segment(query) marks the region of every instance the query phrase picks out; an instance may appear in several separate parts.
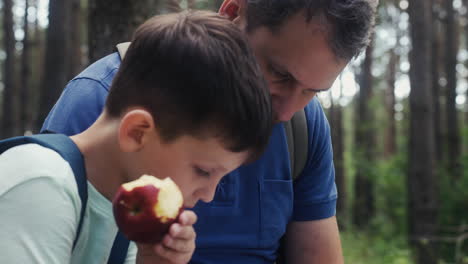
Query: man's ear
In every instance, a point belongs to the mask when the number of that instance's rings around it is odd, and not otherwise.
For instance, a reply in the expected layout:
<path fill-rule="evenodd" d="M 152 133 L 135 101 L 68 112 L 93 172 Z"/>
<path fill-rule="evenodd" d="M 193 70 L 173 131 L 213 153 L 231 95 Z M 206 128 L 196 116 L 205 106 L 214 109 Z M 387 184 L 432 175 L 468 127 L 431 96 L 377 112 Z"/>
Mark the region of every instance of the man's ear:
<path fill-rule="evenodd" d="M 140 109 L 136 109 L 127 112 L 121 119 L 118 134 L 118 141 L 121 151 L 126 152 L 136 152 L 142 149 L 146 143 L 150 138 L 155 136 L 155 127 L 154 120 L 151 114 L 144 110 Z"/>
<path fill-rule="evenodd" d="M 224 0 L 224 1 L 219 10 L 219 14 L 222 16 L 226 17 L 230 20 L 234 21 L 235 20 L 241 16 L 243 16 L 246 8 L 246 1 L 248 0 Z"/>

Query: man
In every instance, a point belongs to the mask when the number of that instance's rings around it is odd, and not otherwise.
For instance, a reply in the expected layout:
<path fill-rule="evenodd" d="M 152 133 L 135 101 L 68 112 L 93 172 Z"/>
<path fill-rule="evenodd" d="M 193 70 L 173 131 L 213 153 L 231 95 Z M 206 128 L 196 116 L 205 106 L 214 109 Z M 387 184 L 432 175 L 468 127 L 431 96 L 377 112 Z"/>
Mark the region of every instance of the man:
<path fill-rule="evenodd" d="M 221 14 L 234 21 L 246 34 L 269 85 L 276 121 L 281 122 L 289 120 L 297 110 L 305 109 L 308 128 L 308 156 L 305 168 L 294 184 L 291 179 L 287 142 L 282 124 L 276 125 L 266 152 L 259 161 L 234 171 L 221 182 L 212 203 L 200 203 L 194 208 L 200 220 L 195 227 L 197 232 L 197 247 L 191 263 L 273 263 L 276 259 L 280 240 L 285 234 L 285 255 L 287 263 L 343 263 L 338 229 L 335 217 L 336 192 L 329 125 L 315 95 L 330 88 L 336 78 L 350 60 L 361 52 L 367 45 L 373 26 L 377 0 L 225 0 L 220 10 Z M 43 129 L 73 134 L 85 129 L 100 113 L 107 89 L 120 62 L 117 55 L 113 54 L 91 66 L 76 78 L 70 82 L 44 124 Z"/>

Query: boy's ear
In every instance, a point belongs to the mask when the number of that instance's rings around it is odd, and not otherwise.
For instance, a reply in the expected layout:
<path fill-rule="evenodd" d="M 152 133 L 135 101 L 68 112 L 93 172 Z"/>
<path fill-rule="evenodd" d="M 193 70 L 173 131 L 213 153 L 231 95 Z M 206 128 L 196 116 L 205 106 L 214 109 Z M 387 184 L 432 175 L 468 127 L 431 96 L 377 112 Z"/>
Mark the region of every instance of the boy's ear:
<path fill-rule="evenodd" d="M 154 132 L 155 127 L 154 122 L 152 115 L 148 112 L 144 110 L 140 109 L 136 109 L 127 112 L 122 118 L 120 123 L 118 136 L 118 140 L 121 151 L 126 152 L 136 152 L 142 149 L 150 137 L 154 136 L 155 130 Z"/>
<path fill-rule="evenodd" d="M 244 15 L 244 13 L 246 6 L 246 1 L 248 0 L 224 0 L 224 1 L 219 10 L 219 14 L 222 16 L 227 17 L 228 19 L 233 21 L 240 17 Z"/>

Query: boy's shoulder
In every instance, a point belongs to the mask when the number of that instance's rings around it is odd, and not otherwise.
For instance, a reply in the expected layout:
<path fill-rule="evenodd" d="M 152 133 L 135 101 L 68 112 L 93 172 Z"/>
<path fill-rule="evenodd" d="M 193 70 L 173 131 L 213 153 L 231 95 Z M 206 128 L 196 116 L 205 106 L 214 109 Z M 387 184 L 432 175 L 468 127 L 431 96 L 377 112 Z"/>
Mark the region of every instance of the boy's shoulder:
<path fill-rule="evenodd" d="M 66 185 L 74 189 L 76 185 L 74 182 L 73 173 L 67 161 L 64 160 L 58 153 L 51 149 L 32 143 L 13 147 L 0 154 L 0 174 L 3 180 L 0 184 L 0 193 L 22 183 L 40 178 L 47 178 L 60 185 Z"/>

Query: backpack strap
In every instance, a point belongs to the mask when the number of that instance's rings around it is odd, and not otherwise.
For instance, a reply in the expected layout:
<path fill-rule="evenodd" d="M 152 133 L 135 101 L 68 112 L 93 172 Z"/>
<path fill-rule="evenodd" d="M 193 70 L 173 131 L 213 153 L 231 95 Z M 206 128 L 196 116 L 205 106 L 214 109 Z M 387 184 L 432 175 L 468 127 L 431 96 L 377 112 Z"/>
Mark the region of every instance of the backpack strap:
<path fill-rule="evenodd" d="M 295 113 L 291 120 L 284 123 L 285 131 L 286 135 L 290 161 L 292 180 L 295 181 L 299 176 L 302 172 L 305 166 L 307 160 L 308 144 L 308 130 L 305 113 L 304 109 L 301 110 Z M 285 240 L 284 235 L 280 241 L 280 245 L 278 251 L 278 256 L 275 264 L 285 264 L 286 262 L 284 253 L 285 247 Z"/>
<path fill-rule="evenodd" d="M 291 120 L 284 123 L 289 153 L 292 179 L 296 180 L 302 172 L 305 166 L 307 160 L 308 144 L 308 131 L 305 113 L 304 109 L 302 109 L 295 113 Z"/>
<path fill-rule="evenodd" d="M 68 162 L 73 172 L 78 189 L 79 196 L 82 204 L 81 208 L 79 221 L 76 235 L 73 244 L 73 248 L 74 250 L 80 234 L 88 198 L 86 172 L 85 173 L 84 161 L 81 152 L 70 138 L 64 135 L 58 134 L 42 134 L 38 135 L 11 138 L 1 141 L 0 148 L 0 153 L 1 153 L 15 146 L 32 143 L 38 144 L 45 147 L 53 150 L 60 154 L 62 158 Z"/>
<path fill-rule="evenodd" d="M 87 206 L 88 194 L 86 171 L 83 157 L 81 152 L 73 141 L 68 137 L 62 134 L 51 134 L 43 134 L 10 138 L 0 141 L 0 154 L 13 147 L 25 144 L 34 143 L 56 151 L 62 158 L 68 162 L 73 172 L 78 189 L 79 196 L 82 203 L 77 231 L 73 244 L 73 250 L 75 247 L 81 232 L 85 211 Z M 109 259 L 107 264 L 124 264 L 127 253 L 129 242 L 119 231 L 114 241 Z"/>
<path fill-rule="evenodd" d="M 116 48 L 118 52 L 121 59 L 122 61 L 123 59 L 124 58 L 129 46 L 130 46 L 131 42 L 122 42 L 124 43 L 120 43 L 116 45 Z"/>

